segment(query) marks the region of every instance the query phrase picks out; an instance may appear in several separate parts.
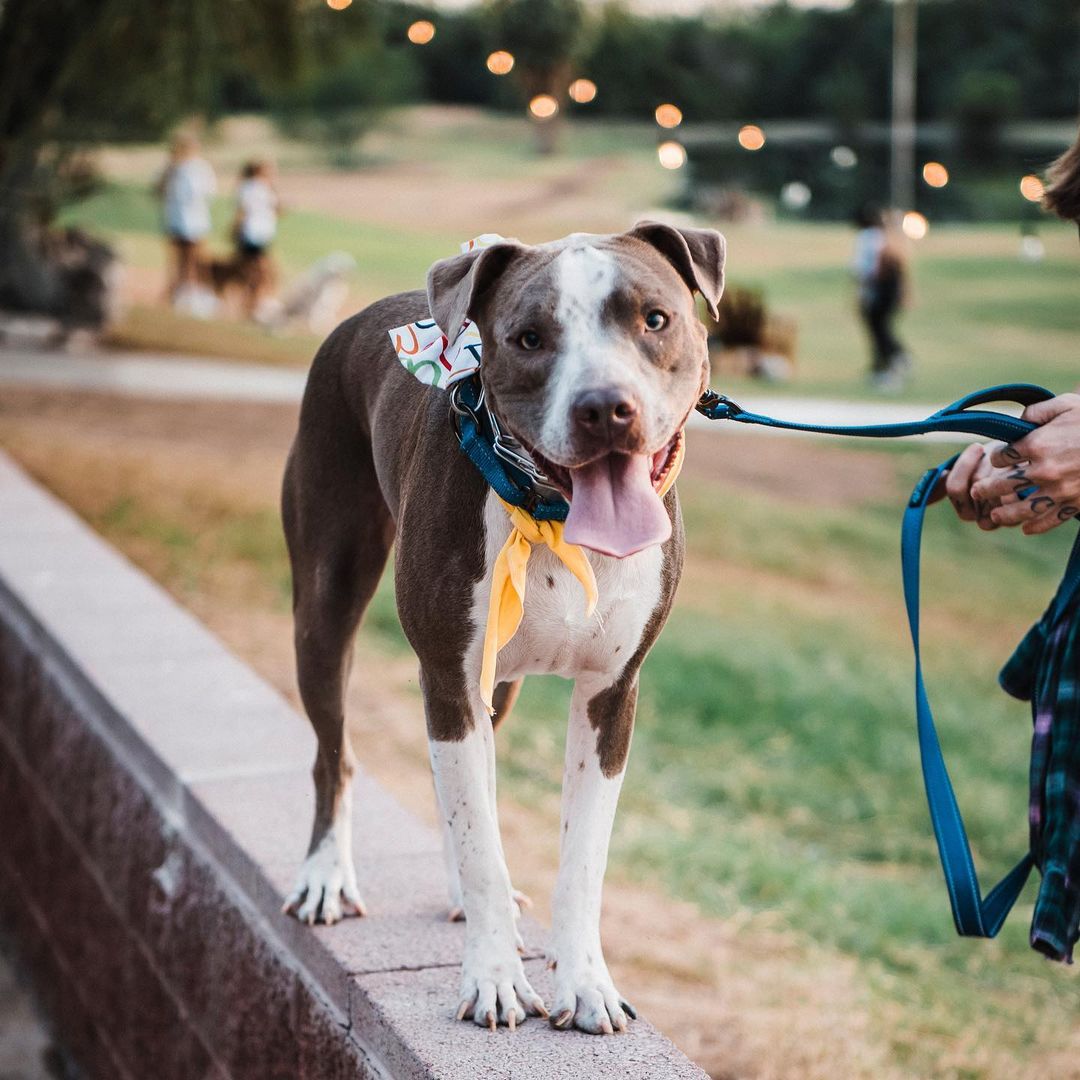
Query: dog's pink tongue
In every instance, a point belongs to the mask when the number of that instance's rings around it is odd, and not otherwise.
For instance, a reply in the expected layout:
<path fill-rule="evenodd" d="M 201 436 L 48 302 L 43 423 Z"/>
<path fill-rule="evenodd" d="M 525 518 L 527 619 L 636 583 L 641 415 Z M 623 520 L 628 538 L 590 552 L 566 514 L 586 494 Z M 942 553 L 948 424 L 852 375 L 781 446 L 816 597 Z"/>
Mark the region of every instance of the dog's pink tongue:
<path fill-rule="evenodd" d="M 654 544 L 664 543 L 671 535 L 671 523 L 663 504 L 651 483 L 651 455 L 612 453 L 592 463 L 572 470 L 573 491 L 564 531 L 565 540 L 621 559 Z"/>

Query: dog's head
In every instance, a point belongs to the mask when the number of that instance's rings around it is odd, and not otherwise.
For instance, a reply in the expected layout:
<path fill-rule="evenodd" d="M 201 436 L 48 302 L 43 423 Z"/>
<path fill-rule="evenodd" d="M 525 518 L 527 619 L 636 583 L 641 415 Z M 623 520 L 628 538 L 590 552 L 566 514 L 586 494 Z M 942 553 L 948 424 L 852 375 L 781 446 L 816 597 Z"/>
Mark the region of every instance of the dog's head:
<path fill-rule="evenodd" d="M 708 382 L 709 367 L 705 328 L 697 317 L 694 292 L 700 292 L 713 313 L 723 290 L 725 245 L 722 235 L 712 230 L 680 229 L 657 223 L 641 223 L 628 233 L 611 236 L 576 235 L 536 247 L 508 241 L 435 263 L 427 276 L 431 315 L 453 340 L 467 317 L 477 323 L 484 345 L 482 375 L 493 411 L 571 502 L 565 539 L 619 557 L 667 539 L 671 524 L 656 493 L 678 454 L 682 425 Z"/>

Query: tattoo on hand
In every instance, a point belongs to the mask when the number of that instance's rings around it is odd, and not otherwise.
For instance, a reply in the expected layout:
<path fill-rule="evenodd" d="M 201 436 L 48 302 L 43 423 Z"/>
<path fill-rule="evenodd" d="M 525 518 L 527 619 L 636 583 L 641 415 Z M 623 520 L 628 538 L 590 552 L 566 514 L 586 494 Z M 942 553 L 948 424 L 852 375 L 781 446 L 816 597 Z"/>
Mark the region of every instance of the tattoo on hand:
<path fill-rule="evenodd" d="M 1027 473 L 1025 469 L 1021 467 L 1017 467 L 1007 474 L 1007 479 L 1027 479 Z"/>
<path fill-rule="evenodd" d="M 1065 521 L 1077 516 L 1080 511 L 1080 507 L 1073 505 L 1065 505 L 1059 509 L 1057 516 L 1059 521 Z"/>
<path fill-rule="evenodd" d="M 1056 505 L 1055 500 L 1047 496 L 1040 496 L 1031 500 L 1030 506 L 1032 513 L 1036 515 L 1044 512 Z"/>
<path fill-rule="evenodd" d="M 1002 451 L 1002 456 L 1008 460 L 1013 461 L 1018 461 L 1022 460 L 1021 454 L 1012 445 L 1005 447 Z"/>

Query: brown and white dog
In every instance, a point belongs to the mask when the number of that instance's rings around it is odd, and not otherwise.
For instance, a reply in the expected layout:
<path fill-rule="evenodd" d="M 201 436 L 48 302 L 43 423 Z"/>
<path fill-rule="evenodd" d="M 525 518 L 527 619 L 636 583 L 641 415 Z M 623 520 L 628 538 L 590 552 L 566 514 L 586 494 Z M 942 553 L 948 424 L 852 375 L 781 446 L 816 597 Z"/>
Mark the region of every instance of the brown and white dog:
<path fill-rule="evenodd" d="M 685 420 L 709 381 L 706 333 L 696 313 L 695 290 L 713 311 L 723 289 L 724 240 L 717 232 L 645 223 L 620 236 L 577 235 L 533 247 L 510 241 L 441 261 L 430 269 L 426 289 L 381 299 L 338 327 L 313 362 L 284 482 L 283 514 L 293 571 L 296 648 L 300 693 L 320 743 L 315 767 L 316 811 L 310 849 L 286 909 L 309 923 L 363 913 L 352 857 L 350 781 L 354 757 L 344 731 L 343 697 L 354 633 L 395 544 L 397 605 L 402 626 L 419 659 L 433 774 L 447 841 L 452 906 L 462 908 L 467 922 L 458 1016 L 482 1025 L 515 1024 L 548 1010 L 527 981 L 518 950 L 515 897 L 506 867 L 496 816 L 493 724 L 478 690 L 492 566 L 511 529 L 508 515 L 456 442 L 445 391 L 422 385 L 401 366 L 386 333 L 392 327 L 432 316 L 442 328 L 459 328 L 467 316 L 479 326 L 483 344 L 482 376 L 491 409 L 571 502 L 564 538 L 588 549 L 600 600 L 590 617 L 580 584 L 546 546 L 537 546 L 528 564 L 527 601 L 520 629 L 498 656 L 495 723 L 506 717 L 526 673 L 553 673 L 574 680 L 565 757 L 560 866 L 553 900 L 554 1026 L 598 1033 L 625 1029 L 631 1011 L 612 984 L 599 939 L 601 892 L 611 829 L 631 739 L 640 667 L 668 615 L 683 564 L 683 530 L 675 489 L 662 500 L 655 491 L 678 446 Z"/>

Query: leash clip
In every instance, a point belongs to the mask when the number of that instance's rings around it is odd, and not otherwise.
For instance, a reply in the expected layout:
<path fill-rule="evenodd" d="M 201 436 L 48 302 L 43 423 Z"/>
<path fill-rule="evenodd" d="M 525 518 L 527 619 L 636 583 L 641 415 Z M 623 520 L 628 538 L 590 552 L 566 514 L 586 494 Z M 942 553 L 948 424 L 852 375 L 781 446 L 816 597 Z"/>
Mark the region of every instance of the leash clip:
<path fill-rule="evenodd" d="M 696 406 L 697 410 L 710 419 L 723 419 L 732 418 L 745 410 L 726 396 L 709 389 L 701 397 Z"/>

